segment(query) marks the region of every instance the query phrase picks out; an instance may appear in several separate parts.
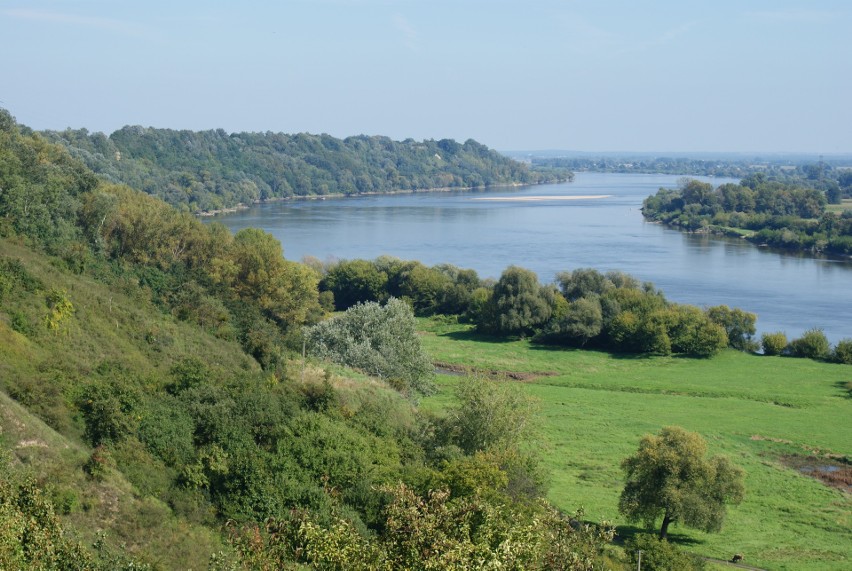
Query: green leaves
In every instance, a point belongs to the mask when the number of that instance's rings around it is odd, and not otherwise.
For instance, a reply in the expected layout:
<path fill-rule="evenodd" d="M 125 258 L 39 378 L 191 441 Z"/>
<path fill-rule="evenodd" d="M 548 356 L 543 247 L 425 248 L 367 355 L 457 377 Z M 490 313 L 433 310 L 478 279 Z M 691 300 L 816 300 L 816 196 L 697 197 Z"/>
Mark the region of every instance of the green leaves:
<path fill-rule="evenodd" d="M 705 459 L 706 443 L 700 435 L 675 426 L 662 428 L 660 435 L 647 435 L 642 439 L 638 452 L 621 462 L 627 482 L 619 500 L 619 511 L 631 521 L 642 521 L 650 528 L 660 517 L 664 518 L 659 537 L 665 538 L 669 523 L 676 522 L 709 532 L 720 530 L 725 516 L 725 503 L 737 504 L 742 500 L 744 493 L 742 470 L 732 465 L 727 459 L 720 457 Z"/>
<path fill-rule="evenodd" d="M 477 322 L 477 327 L 485 331 L 509 335 L 518 334 L 531 334 L 539 327 L 545 324 L 552 314 L 557 291 L 540 285 L 535 272 L 516 266 L 509 266 L 503 273 L 493 289 L 489 302 Z"/>
<path fill-rule="evenodd" d="M 45 136 L 64 145 L 90 168 L 105 178 L 143 189 L 180 209 L 191 211 L 227 208 L 264 199 L 297 195 L 351 194 L 552 181 L 571 175 L 563 170 L 543 174 L 471 140 L 461 144 L 451 140 L 394 141 L 386 137 L 354 136 L 342 140 L 326 135 L 267 133 L 226 133 L 222 129 L 198 132 L 136 127 L 124 127 L 106 138 L 103 134 L 80 131 L 46 132 Z"/>
<path fill-rule="evenodd" d="M 416 323 L 409 305 L 392 297 L 384 306 L 374 302 L 355 305 L 341 315 L 305 330 L 305 339 L 312 354 L 348 366 L 360 369 L 369 374 L 386 380 L 405 393 L 425 393 L 431 390 L 430 378 L 433 368 L 429 359 L 423 350 L 416 331 Z"/>
<path fill-rule="evenodd" d="M 458 446 L 466 453 L 496 449 L 514 449 L 530 434 L 537 407 L 537 403 L 517 386 L 475 377 L 465 377 L 458 383 L 456 393 L 459 403 L 447 412 L 446 428 L 450 442 Z"/>
<path fill-rule="evenodd" d="M 51 331 L 58 334 L 61 328 L 74 313 L 74 306 L 68 298 L 65 291 L 52 288 L 45 297 L 45 302 L 49 311 L 44 318 L 45 326 Z"/>

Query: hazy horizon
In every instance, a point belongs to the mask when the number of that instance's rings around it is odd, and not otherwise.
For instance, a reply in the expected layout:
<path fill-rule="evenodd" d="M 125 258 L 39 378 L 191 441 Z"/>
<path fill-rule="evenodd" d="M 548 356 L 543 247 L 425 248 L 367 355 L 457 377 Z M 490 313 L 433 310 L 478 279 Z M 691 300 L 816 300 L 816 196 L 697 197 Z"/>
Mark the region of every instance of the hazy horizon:
<path fill-rule="evenodd" d="M 129 124 L 175 129 L 328 133 L 339 138 L 360 134 L 389 136 L 394 139 L 474 139 L 494 149 L 574 149 L 579 153 L 655 153 L 707 153 L 841 155 L 852 153 L 847 126 L 852 124 L 852 35 L 852 4 L 839 0 L 754 0 L 747 3 L 730 0 L 708 3 L 603 1 L 513 0 L 293 0 L 274 3 L 255 0 L 233 5 L 188 0 L 184 2 L 117 3 L 106 0 L 8 0 L 0 9 L 0 31 L 8 47 L 0 55 L 5 82 L 0 89 L 0 105 L 33 129 L 81 128 L 109 133 Z"/>

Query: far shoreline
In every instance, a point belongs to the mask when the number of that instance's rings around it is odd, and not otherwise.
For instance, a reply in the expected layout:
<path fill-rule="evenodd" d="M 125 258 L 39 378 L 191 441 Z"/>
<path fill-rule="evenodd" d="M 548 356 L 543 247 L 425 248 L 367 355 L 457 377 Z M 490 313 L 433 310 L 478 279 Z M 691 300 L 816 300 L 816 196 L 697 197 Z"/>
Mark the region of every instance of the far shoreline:
<path fill-rule="evenodd" d="M 379 196 L 462 191 L 508 188 L 515 188 L 548 184 L 559 184 L 567 182 L 573 182 L 573 175 L 571 178 L 529 183 L 509 183 L 494 185 L 458 187 L 438 187 L 422 189 L 412 189 L 383 192 L 374 191 L 355 194 L 335 193 L 320 195 L 297 195 L 260 199 L 248 204 L 241 203 L 235 206 L 221 209 L 200 211 L 195 212 L 196 217 L 206 218 L 235 213 L 259 205 L 294 200 L 320 200 L 367 196 Z"/>

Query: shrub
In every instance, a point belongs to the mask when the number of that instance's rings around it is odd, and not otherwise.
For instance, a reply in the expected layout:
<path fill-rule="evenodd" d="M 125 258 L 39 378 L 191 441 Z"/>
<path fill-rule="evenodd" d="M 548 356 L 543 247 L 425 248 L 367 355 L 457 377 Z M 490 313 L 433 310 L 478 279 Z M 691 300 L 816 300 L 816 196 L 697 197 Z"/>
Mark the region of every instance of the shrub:
<path fill-rule="evenodd" d="M 98 445 L 93 451 L 88 460 L 83 464 L 83 471 L 96 481 L 102 481 L 107 473 L 107 469 L 111 466 L 112 462 L 109 452 L 103 445 Z"/>
<path fill-rule="evenodd" d="M 737 308 L 732 309 L 724 305 L 708 308 L 706 311 L 707 315 L 711 320 L 725 328 L 728 339 L 729 346 L 736 349 L 747 352 L 756 350 L 752 337 L 755 333 L 756 315 Z"/>
<path fill-rule="evenodd" d="M 230 339 L 234 337 L 234 327 L 231 322 L 232 317 L 230 312 L 221 300 L 206 294 L 205 290 L 196 282 L 190 281 L 185 284 L 175 293 L 171 297 L 172 313 L 180 320 L 196 323 L 219 338 Z"/>
<path fill-rule="evenodd" d="M 564 315 L 550 321 L 546 330 L 536 337 L 537 341 L 564 343 L 570 345 L 582 346 L 601 333 L 603 325 L 603 317 L 600 299 L 596 296 L 579 299 L 569 304 L 565 303 Z"/>
<path fill-rule="evenodd" d="M 666 355 L 672 354 L 672 344 L 664 323 L 648 318 L 646 315 L 627 310 L 620 313 L 612 320 L 608 333 L 614 350 L 626 352 L 652 353 Z"/>
<path fill-rule="evenodd" d="M 444 423 L 445 439 L 463 450 L 466 454 L 495 449 L 512 449 L 529 436 L 537 410 L 537 403 L 515 384 L 497 382 L 475 377 L 465 377 L 458 383 L 456 390 L 458 405 L 449 409 Z"/>
<path fill-rule="evenodd" d="M 49 291 L 44 299 L 49 311 L 44 318 L 44 322 L 47 328 L 52 331 L 58 332 L 61 327 L 73 314 L 75 310 L 73 305 L 67 297 L 67 292 L 53 288 Z"/>
<path fill-rule="evenodd" d="M 321 289 L 331 291 L 336 308 L 340 310 L 344 310 L 357 304 L 361 303 L 386 299 L 385 291 L 387 286 L 388 277 L 386 273 L 379 270 L 372 262 L 365 260 L 343 260 L 330 269 L 320 285 Z"/>
<path fill-rule="evenodd" d="M 773 356 L 781 355 L 787 347 L 787 338 L 785 333 L 781 332 L 776 332 L 774 333 L 764 333 L 761 337 L 761 344 L 764 355 Z"/>
<path fill-rule="evenodd" d="M 829 356 L 830 350 L 830 345 L 824 333 L 821 329 L 814 328 L 807 331 L 799 338 L 793 340 L 790 344 L 790 349 L 792 354 L 797 357 L 816 359 L 825 359 Z"/>
<path fill-rule="evenodd" d="M 19 311 L 12 311 L 10 314 L 10 324 L 13 330 L 25 336 L 30 337 L 35 333 L 28 316 L 24 313 Z"/>
<path fill-rule="evenodd" d="M 698 308 L 684 305 L 674 305 L 666 310 L 657 312 L 658 318 L 666 322 L 668 333 L 673 351 L 696 357 L 710 357 L 718 353 L 728 345 L 728 336 L 724 327 L 713 321 Z"/>
<path fill-rule="evenodd" d="M 55 508 L 56 512 L 62 515 L 68 515 L 78 510 L 80 506 L 80 501 L 76 492 L 72 489 L 55 489 L 51 495 L 51 500 Z"/>
<path fill-rule="evenodd" d="M 172 382 L 165 386 L 167 392 L 177 395 L 186 390 L 202 384 L 210 377 L 210 372 L 205 363 L 196 357 L 185 357 L 180 360 L 171 367 L 170 374 L 172 378 Z"/>
<path fill-rule="evenodd" d="M 833 351 L 831 357 L 834 362 L 845 364 L 852 364 L 852 338 L 847 338 L 838 342 Z"/>
<path fill-rule="evenodd" d="M 188 413 L 173 398 L 164 398 L 148 404 L 140 422 L 138 431 L 140 439 L 149 452 L 161 459 L 169 466 L 179 466 L 188 463 L 194 454 L 193 439 L 194 424 Z"/>
<path fill-rule="evenodd" d="M 37 278 L 31 275 L 26 269 L 20 260 L 3 256 L 0 260 L 0 301 L 2 301 L 5 295 L 10 293 L 20 288 L 28 292 L 33 292 L 43 288 L 43 283 Z"/>
<path fill-rule="evenodd" d="M 0 569 L 27 569 L 100 570 L 108 567 L 95 564 L 90 554 L 63 529 L 50 498 L 30 479 L 20 482 L 10 482 L 0 468 Z M 0 457 L 0 462 L 5 462 L 7 457 Z"/>
<path fill-rule="evenodd" d="M 501 275 L 494 287 L 486 311 L 481 314 L 477 324 L 478 330 L 501 335 L 524 335 L 532 333 L 550 319 L 558 292 L 552 288 L 541 286 L 535 273 L 529 270 L 515 266 L 509 266 Z"/>
<path fill-rule="evenodd" d="M 94 446 L 120 441 L 129 435 L 135 432 L 137 419 L 134 414 L 140 399 L 138 393 L 134 389 L 119 381 L 113 384 L 99 383 L 93 383 L 84 389 L 78 402 L 78 406 L 82 414 L 85 425 L 84 437 Z"/>
<path fill-rule="evenodd" d="M 304 330 L 307 347 L 316 356 L 329 359 L 337 363 L 357 368 L 377 377 L 385 379 L 404 392 L 410 391 L 424 393 L 431 390 L 430 378 L 433 368 L 423 349 L 416 331 L 416 324 L 411 308 L 403 301 L 392 298 L 384 306 L 374 301 L 353 306 L 342 315 Z"/>
<path fill-rule="evenodd" d="M 673 570 L 684 571 L 696 571 L 705 569 L 705 563 L 700 557 L 682 551 L 676 546 L 665 540 L 661 540 L 650 534 L 637 534 L 625 542 L 625 550 L 633 566 L 637 565 L 639 556 L 638 552 L 641 551 L 641 569 L 648 571 L 669 571 Z"/>

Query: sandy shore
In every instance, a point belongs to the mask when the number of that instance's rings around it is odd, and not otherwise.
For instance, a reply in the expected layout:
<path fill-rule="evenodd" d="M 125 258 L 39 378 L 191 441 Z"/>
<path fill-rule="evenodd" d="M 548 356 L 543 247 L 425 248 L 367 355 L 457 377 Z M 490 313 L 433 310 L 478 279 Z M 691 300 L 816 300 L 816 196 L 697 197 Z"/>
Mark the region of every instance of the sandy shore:
<path fill-rule="evenodd" d="M 552 181 L 544 181 L 537 183 L 509 183 L 486 186 L 452 187 L 440 187 L 420 189 L 414 189 L 380 192 L 370 192 L 348 194 L 332 193 L 324 195 L 296 195 L 281 197 L 275 197 L 255 201 L 250 205 L 241 203 L 234 206 L 216 210 L 198 211 L 194 214 L 199 217 L 209 217 L 232 213 L 250 208 L 252 206 L 274 202 L 295 200 L 321 200 L 365 196 L 373 196 L 443 192 L 511 188 L 568 182 L 574 179 L 559 179 Z"/>
<path fill-rule="evenodd" d="M 613 195 L 564 195 L 562 196 L 528 196 L 506 197 L 479 197 L 471 198 L 471 200 L 492 201 L 517 202 L 555 201 L 578 200 L 599 199 L 611 197 Z"/>

